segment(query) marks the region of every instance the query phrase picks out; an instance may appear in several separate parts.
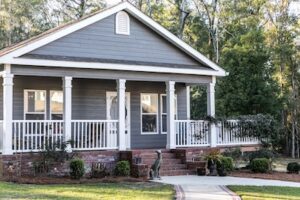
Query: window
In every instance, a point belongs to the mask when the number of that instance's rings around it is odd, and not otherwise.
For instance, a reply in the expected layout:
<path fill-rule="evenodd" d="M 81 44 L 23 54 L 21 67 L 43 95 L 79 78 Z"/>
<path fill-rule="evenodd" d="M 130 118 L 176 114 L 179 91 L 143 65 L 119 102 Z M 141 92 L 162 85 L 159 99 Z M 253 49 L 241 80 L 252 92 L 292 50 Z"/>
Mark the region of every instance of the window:
<path fill-rule="evenodd" d="M 161 94 L 161 132 L 165 134 L 167 133 L 167 98 L 166 94 Z M 175 95 L 175 119 L 177 119 L 177 95 Z"/>
<path fill-rule="evenodd" d="M 24 118 L 27 120 L 44 120 L 46 115 L 46 91 L 44 90 L 25 90 L 24 93 Z"/>
<path fill-rule="evenodd" d="M 141 110 L 142 130 L 142 134 L 157 134 L 158 132 L 158 128 L 157 124 L 158 120 L 158 94 L 141 94 Z"/>
<path fill-rule="evenodd" d="M 53 120 L 62 120 L 63 118 L 63 91 L 50 91 L 50 119 Z"/>
<path fill-rule="evenodd" d="M 116 20 L 115 24 L 116 28 L 116 34 L 129 35 L 130 33 L 130 20 L 129 16 L 126 12 L 122 11 L 121 11 L 116 14 Z"/>

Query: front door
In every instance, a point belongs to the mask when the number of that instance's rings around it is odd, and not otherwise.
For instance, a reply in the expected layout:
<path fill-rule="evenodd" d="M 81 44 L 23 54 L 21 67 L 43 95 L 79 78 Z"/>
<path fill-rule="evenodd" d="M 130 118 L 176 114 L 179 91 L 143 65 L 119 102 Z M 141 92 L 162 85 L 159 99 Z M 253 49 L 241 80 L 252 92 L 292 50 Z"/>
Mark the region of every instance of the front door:
<path fill-rule="evenodd" d="M 110 120 L 118 120 L 118 111 L 117 96 L 117 92 L 107 92 L 106 95 L 106 107 L 107 119 Z M 130 93 L 128 92 L 126 92 L 125 101 L 125 125 L 126 143 L 126 148 L 130 149 Z"/>

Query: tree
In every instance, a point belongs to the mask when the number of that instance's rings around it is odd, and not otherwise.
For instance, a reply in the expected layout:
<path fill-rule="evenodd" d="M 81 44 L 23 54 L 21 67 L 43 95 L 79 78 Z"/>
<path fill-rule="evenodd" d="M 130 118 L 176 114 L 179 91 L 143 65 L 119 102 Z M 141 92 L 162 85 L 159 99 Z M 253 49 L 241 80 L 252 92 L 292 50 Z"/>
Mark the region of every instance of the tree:
<path fill-rule="evenodd" d="M 73 20 L 75 20 L 81 18 L 85 15 L 89 14 L 102 9 L 106 7 L 106 2 L 103 0 L 55 0 L 48 4 L 52 7 L 53 11 L 53 15 L 57 18 L 58 22 L 67 22 Z"/>
<path fill-rule="evenodd" d="M 26 1 L 20 0 L 2 0 L 0 3 L 0 49 L 5 47 L 29 38 L 53 27 L 51 22 L 47 21 L 48 15 L 47 17 L 47 12 L 43 12 L 46 8 L 46 2 L 42 0 L 30 0 Z"/>
<path fill-rule="evenodd" d="M 298 61 L 299 59 L 297 50 L 294 42 L 297 35 L 297 17 L 289 15 L 290 0 L 281 0 L 274 3 L 270 2 L 267 7 L 267 11 L 269 22 L 266 28 L 266 35 L 268 44 L 271 50 L 271 57 L 270 61 L 276 70 L 276 77 L 280 87 L 280 95 L 283 100 L 283 106 L 281 110 L 281 122 L 286 140 L 286 152 L 291 154 L 294 158 L 297 151 L 299 157 L 299 110 L 299 74 L 298 76 L 299 65 Z M 298 148 L 296 151 L 296 143 Z"/>
<path fill-rule="evenodd" d="M 228 76 L 219 81 L 217 91 L 217 109 L 219 115 L 232 116 L 263 113 L 261 114 L 268 114 L 277 115 L 281 105 L 278 97 L 279 89 L 277 84 L 273 77 L 274 67 L 269 62 L 270 56 L 269 51 L 265 43 L 264 29 L 263 24 L 263 8 L 266 1 L 237 2 L 225 1 L 223 16 L 223 25 L 226 30 L 223 37 L 224 43 L 221 52 L 221 65 L 229 72 Z"/>

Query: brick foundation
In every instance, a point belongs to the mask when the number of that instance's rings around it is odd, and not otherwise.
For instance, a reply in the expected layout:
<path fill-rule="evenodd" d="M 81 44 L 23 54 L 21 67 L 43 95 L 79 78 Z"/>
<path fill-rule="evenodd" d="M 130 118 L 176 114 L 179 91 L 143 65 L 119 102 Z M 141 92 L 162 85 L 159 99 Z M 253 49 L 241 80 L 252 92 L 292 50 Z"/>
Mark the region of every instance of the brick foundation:
<path fill-rule="evenodd" d="M 91 177 L 92 163 L 105 163 L 108 172 L 112 174 L 116 164 L 119 160 L 128 160 L 131 167 L 131 176 L 142 178 L 148 178 L 150 167 L 156 159 L 156 155 L 155 150 L 143 150 L 121 151 L 114 150 L 112 151 L 85 151 L 75 152 L 75 157 L 82 158 L 85 164 L 86 177 Z M 180 148 L 173 150 L 162 150 L 163 156 L 163 162 L 161 168 L 161 175 L 185 175 L 194 173 L 195 166 L 190 163 L 200 156 L 208 154 L 209 152 L 217 149 L 222 152 L 231 147 L 219 147 L 217 148 L 204 147 L 200 148 Z M 41 160 L 39 153 L 22 153 L 24 154 L 6 155 L 0 155 L 0 176 L 35 176 L 34 162 Z M 69 176 L 69 161 L 62 163 L 54 163 L 54 165 L 50 166 L 48 175 L 55 176 Z M 242 152 L 250 151 L 254 151 L 258 149 L 260 145 L 253 145 L 249 146 L 240 146 Z M 134 162 L 140 158 L 140 163 Z"/>
<path fill-rule="evenodd" d="M 40 161 L 41 157 L 38 153 L 22 153 L 24 154 L 6 155 L 0 155 L 0 168 L 3 168 L 1 175 L 4 176 L 35 176 L 34 163 L 36 161 Z M 90 176 L 91 173 L 92 163 L 99 162 L 107 163 L 106 165 L 108 172 L 112 173 L 116 163 L 119 159 L 119 151 L 86 151 L 84 152 L 76 152 L 74 157 L 83 159 L 85 166 L 86 177 Z M 48 175 L 55 176 L 69 176 L 69 161 L 67 161 L 63 163 L 55 163 L 50 166 Z"/>

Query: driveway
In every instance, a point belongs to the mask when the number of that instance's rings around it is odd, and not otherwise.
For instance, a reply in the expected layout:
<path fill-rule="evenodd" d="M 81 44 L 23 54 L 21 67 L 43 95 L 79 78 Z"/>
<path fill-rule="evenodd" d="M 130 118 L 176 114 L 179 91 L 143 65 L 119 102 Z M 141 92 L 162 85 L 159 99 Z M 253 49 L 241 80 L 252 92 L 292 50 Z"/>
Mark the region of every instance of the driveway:
<path fill-rule="evenodd" d="M 223 177 L 201 176 L 167 176 L 162 178 L 162 180 L 154 180 L 157 182 L 175 185 L 177 195 L 177 199 L 192 200 L 220 200 L 218 199 L 227 200 L 236 200 L 241 199 L 237 195 L 228 189 L 227 189 L 226 185 L 240 185 L 263 186 L 281 186 L 296 187 L 300 187 L 300 183 L 284 181 L 247 178 L 231 177 Z"/>

